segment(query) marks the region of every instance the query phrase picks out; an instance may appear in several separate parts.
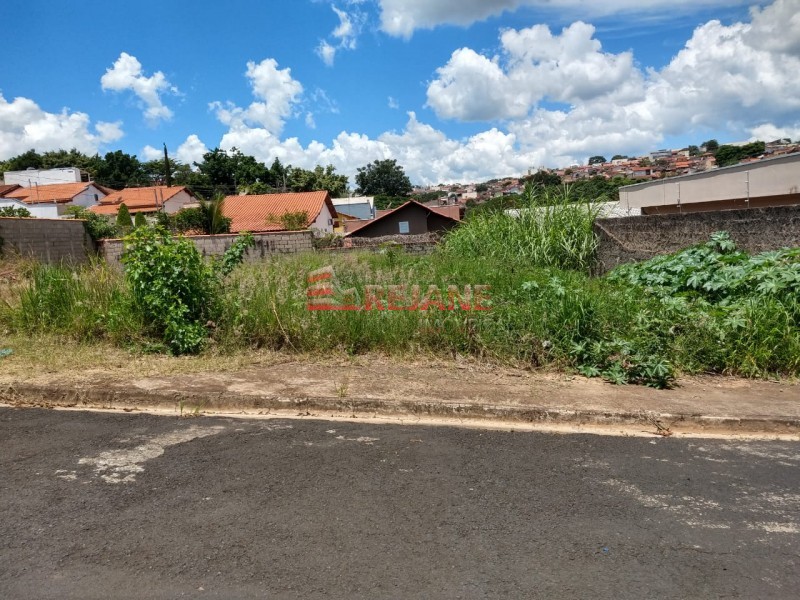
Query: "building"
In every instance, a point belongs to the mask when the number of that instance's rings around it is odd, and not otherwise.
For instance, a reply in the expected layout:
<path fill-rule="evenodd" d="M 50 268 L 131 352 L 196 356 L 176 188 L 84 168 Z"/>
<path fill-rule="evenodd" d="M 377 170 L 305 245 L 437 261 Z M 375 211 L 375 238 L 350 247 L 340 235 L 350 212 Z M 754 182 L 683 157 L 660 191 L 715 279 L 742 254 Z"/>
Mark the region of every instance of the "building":
<path fill-rule="evenodd" d="M 375 219 L 348 233 L 348 237 L 379 237 L 395 235 L 418 235 L 433 232 L 444 232 L 458 226 L 460 222 L 456 219 L 442 214 L 431 208 L 412 200 L 393 210 L 389 211 Z"/>
<path fill-rule="evenodd" d="M 67 206 L 80 206 L 85 208 L 94 207 L 113 191 L 92 182 L 81 183 L 68 183 L 44 185 L 35 185 L 31 187 L 23 187 L 18 185 L 6 186 L 0 197 L 0 208 L 8 206 L 27 209 L 33 217 L 44 218 L 61 218 L 67 215 Z"/>
<path fill-rule="evenodd" d="M 619 191 L 620 205 L 626 209 L 640 208 L 643 214 L 664 214 L 792 205 L 800 204 L 800 152 L 750 163 L 736 165 L 698 173 L 620 187 Z"/>
<path fill-rule="evenodd" d="M 335 198 L 331 200 L 337 212 L 342 212 L 355 218 L 365 220 L 372 219 L 376 217 L 374 202 L 374 197 L 362 197 Z"/>
<path fill-rule="evenodd" d="M 190 204 L 196 203 L 197 199 L 188 188 L 181 186 L 150 186 L 152 187 L 129 188 L 119 191 L 112 191 L 96 206 L 89 208 L 92 212 L 102 215 L 114 216 L 118 213 L 120 206 L 124 203 L 131 214 L 140 213 L 150 214 L 162 211 L 169 214 L 175 213 Z"/>
<path fill-rule="evenodd" d="M 73 167 L 71 168 L 60 168 L 43 170 L 39 170 L 31 168 L 23 171 L 10 171 L 4 173 L 4 183 L 7 185 L 19 185 L 22 187 L 32 187 L 38 185 L 48 185 L 66 183 L 79 183 L 82 181 L 81 170 Z"/>
<path fill-rule="evenodd" d="M 223 215 L 231 219 L 231 233 L 246 231 L 252 232 L 279 231 L 298 229 L 310 229 L 322 234 L 330 234 L 334 232 L 334 222 L 337 217 L 336 210 L 327 191 L 316 191 L 314 192 L 269 194 L 259 195 L 239 195 L 225 197 L 222 210 Z M 297 219 L 297 215 L 305 215 L 301 224 Z"/>

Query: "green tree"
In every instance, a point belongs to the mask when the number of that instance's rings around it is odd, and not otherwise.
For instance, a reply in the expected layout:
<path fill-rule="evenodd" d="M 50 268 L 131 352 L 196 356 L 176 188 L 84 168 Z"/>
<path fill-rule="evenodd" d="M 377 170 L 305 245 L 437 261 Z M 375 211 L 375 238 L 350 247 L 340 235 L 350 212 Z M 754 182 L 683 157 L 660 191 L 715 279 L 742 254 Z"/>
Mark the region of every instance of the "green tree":
<path fill-rule="evenodd" d="M 142 165 L 136 156 L 127 154 L 118 150 L 106 154 L 99 165 L 95 180 L 102 185 L 117 189 L 128 187 L 135 187 L 149 185 L 150 181 Z"/>
<path fill-rule="evenodd" d="M 119 229 L 123 231 L 127 231 L 133 228 L 133 224 L 129 210 L 127 206 L 123 202 L 119 207 L 116 219 L 116 224 Z"/>
<path fill-rule="evenodd" d="M 628 159 L 628 157 L 624 155 L 619 154 L 615 154 L 612 158 L 611 160 L 613 161 L 615 160 Z"/>
<path fill-rule="evenodd" d="M 234 194 L 240 187 L 244 190 L 248 186 L 258 182 L 271 183 L 271 174 L 264 164 L 259 162 L 253 157 L 242 153 L 237 149 L 233 147 L 229 153 L 216 147 L 215 149 L 203 155 L 203 161 L 195 164 L 201 174 L 207 177 L 208 183 L 215 193 Z"/>
<path fill-rule="evenodd" d="M 134 226 L 137 228 L 147 226 L 147 222 L 143 212 L 139 212 L 135 214 L 134 222 Z"/>
<path fill-rule="evenodd" d="M 714 154 L 719 149 L 720 145 L 716 139 L 711 139 L 701 144 L 701 148 L 710 153 Z"/>
<path fill-rule="evenodd" d="M 313 171 L 292 167 L 288 169 L 289 173 L 286 187 L 293 192 L 298 192 L 319 191 L 324 190 L 329 192 L 331 196 L 335 198 L 347 196 L 348 180 L 347 176 L 335 173 L 335 167 L 331 165 L 324 167 L 317 165 Z"/>
<path fill-rule="evenodd" d="M 22 171 L 29 168 L 38 169 L 42 168 L 43 160 L 41 156 L 33 148 L 24 153 L 15 157 L 10 158 L 2 164 L 2 171 Z"/>
<path fill-rule="evenodd" d="M 607 161 L 605 157 L 600 155 L 596 155 L 589 158 L 588 165 L 601 164 L 606 163 Z"/>
<path fill-rule="evenodd" d="M 381 195 L 390 196 L 408 196 L 412 190 L 412 186 L 402 167 L 393 158 L 380 161 L 376 160 L 372 163 L 358 169 L 356 177 L 357 194 L 373 196 Z"/>
<path fill-rule="evenodd" d="M 548 186 L 560 186 L 562 182 L 560 177 L 554 173 L 545 170 L 541 170 L 531 176 L 524 179 L 536 185 L 547 187 Z"/>
<path fill-rule="evenodd" d="M 689 145 L 687 149 L 689 151 L 689 155 L 692 156 L 697 156 L 701 154 L 700 148 L 698 146 L 694 145 Z"/>

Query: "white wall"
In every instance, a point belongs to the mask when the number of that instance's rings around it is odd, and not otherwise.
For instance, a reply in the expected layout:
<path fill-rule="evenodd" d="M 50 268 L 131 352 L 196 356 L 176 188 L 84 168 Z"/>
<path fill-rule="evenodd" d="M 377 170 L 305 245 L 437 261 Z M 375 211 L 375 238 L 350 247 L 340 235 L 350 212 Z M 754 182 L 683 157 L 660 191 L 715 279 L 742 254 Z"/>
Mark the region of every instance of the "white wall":
<path fill-rule="evenodd" d="M 31 187 L 34 185 L 44 185 L 62 183 L 76 183 L 81 181 L 81 176 L 80 169 L 74 168 L 61 168 L 57 169 L 13 171 L 4 173 L 4 182 L 6 185 L 17 184 L 23 187 Z"/>
<path fill-rule="evenodd" d="M 187 204 L 197 201 L 190 194 L 185 191 L 181 191 L 164 203 L 164 213 L 172 214 L 177 212 Z"/>
<path fill-rule="evenodd" d="M 56 203 L 45 203 L 33 205 L 29 205 L 22 202 L 7 198 L 0 198 L 0 208 L 10 206 L 16 208 L 23 208 L 28 210 L 32 217 L 41 218 L 60 218 L 59 207 Z"/>
<path fill-rule="evenodd" d="M 322 209 L 319 215 L 315 221 L 310 227 L 326 234 L 333 233 L 333 220 L 332 215 L 326 203 L 323 203 Z"/>

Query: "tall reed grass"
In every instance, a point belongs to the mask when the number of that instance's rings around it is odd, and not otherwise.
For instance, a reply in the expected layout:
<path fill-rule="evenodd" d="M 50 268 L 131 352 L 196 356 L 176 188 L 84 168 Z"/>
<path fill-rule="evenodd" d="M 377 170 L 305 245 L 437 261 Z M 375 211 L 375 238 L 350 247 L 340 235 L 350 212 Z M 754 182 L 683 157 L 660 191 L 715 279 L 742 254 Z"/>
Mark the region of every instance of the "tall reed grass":
<path fill-rule="evenodd" d="M 588 271 L 592 266 L 597 246 L 593 225 L 600 208 L 586 200 L 572 197 L 570 188 L 564 187 L 560 191 L 544 190 L 528 183 L 522 197 L 522 207 L 512 210 L 482 211 L 467 219 L 465 223 L 448 234 L 444 241 L 444 252 L 469 260 L 491 258 L 507 264 L 547 267 Z"/>

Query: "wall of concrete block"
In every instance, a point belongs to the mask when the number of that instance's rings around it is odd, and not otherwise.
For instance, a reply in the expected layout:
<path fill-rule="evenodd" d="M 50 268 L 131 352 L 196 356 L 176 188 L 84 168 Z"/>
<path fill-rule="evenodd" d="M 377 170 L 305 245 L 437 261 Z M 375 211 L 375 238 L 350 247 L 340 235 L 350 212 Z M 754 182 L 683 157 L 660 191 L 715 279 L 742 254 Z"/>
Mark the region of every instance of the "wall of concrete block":
<path fill-rule="evenodd" d="M 94 244 L 84 227 L 84 220 L 25 218 L 0 218 L 0 237 L 2 241 L 2 250 L 5 255 L 13 253 L 49 264 L 69 263 L 77 264 L 86 262 L 97 253 Z"/>
<path fill-rule="evenodd" d="M 727 231 L 738 247 L 752 253 L 756 253 L 788 247 L 800 247 L 800 206 L 779 207 L 663 215 L 657 215 L 602 219 L 596 220 L 594 229 L 599 241 L 596 268 L 597 273 L 605 273 L 620 264 L 644 260 L 660 255 L 671 253 L 708 240 L 715 231 Z"/>
<path fill-rule="evenodd" d="M 247 262 L 251 262 L 265 259 L 275 255 L 296 253 L 313 251 L 313 233 L 309 231 L 294 231 L 290 232 L 258 233 L 254 234 L 255 246 L 248 249 L 243 259 Z M 220 256 L 229 249 L 238 236 L 234 234 L 225 234 L 210 236 L 187 236 L 195 245 L 204 257 Z M 123 249 L 123 240 L 102 240 L 99 245 L 101 254 L 111 266 L 120 266 L 120 260 Z"/>

